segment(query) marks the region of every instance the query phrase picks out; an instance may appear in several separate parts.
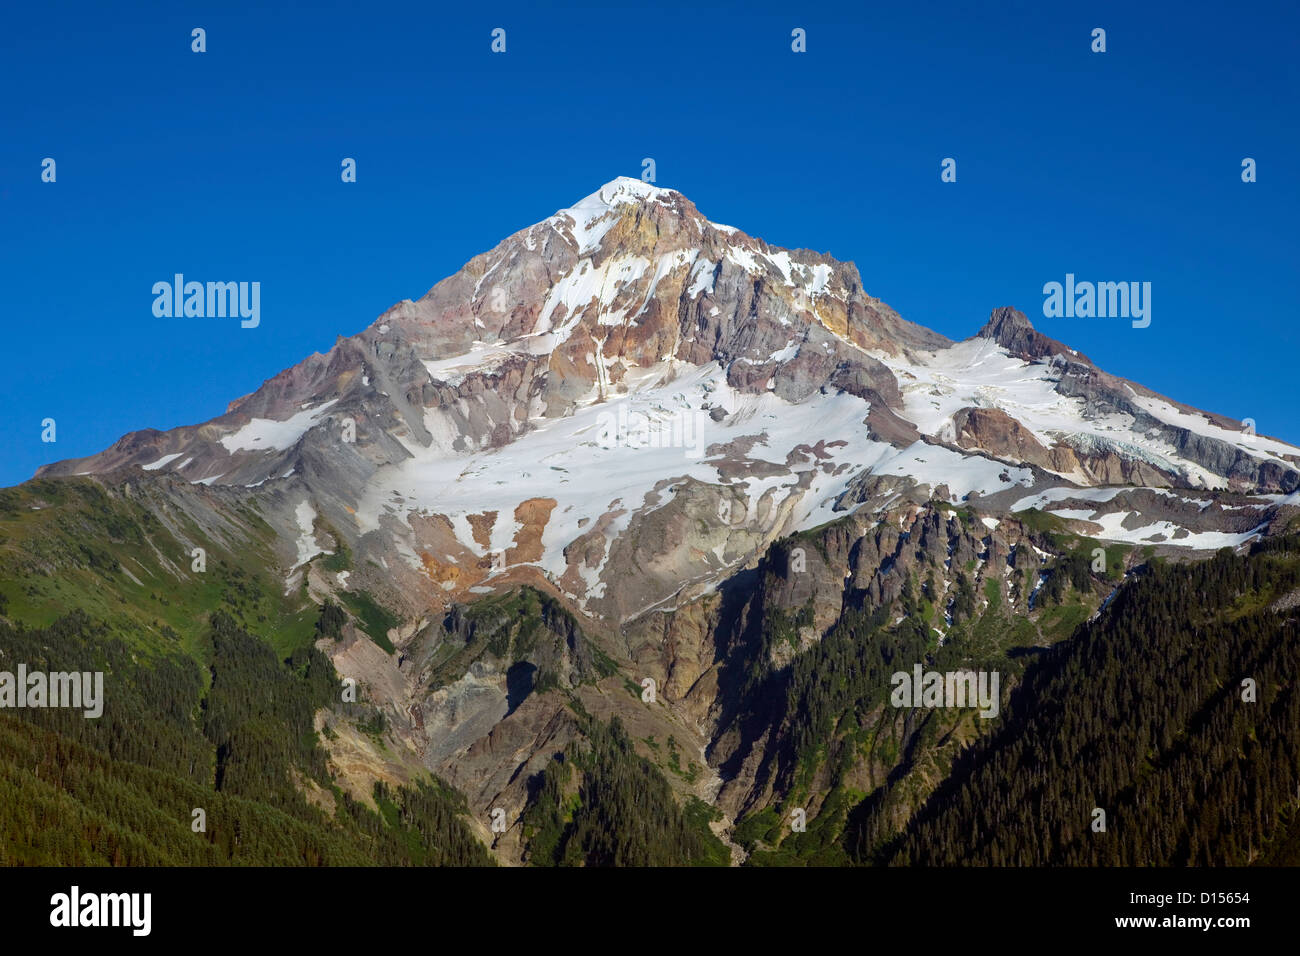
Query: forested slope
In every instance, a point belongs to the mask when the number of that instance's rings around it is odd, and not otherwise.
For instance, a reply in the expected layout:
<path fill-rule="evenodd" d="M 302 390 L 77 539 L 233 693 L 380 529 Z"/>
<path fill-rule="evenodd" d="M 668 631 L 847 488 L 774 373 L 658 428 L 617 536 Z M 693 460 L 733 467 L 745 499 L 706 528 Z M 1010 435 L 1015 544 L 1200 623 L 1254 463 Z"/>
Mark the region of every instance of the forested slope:
<path fill-rule="evenodd" d="M 134 651 L 102 625 L 78 611 L 43 629 L 16 627 L 0 620 L 0 643 L 6 668 L 21 660 L 32 670 L 104 670 L 106 688 L 103 716 L 86 720 L 79 711 L 53 708 L 13 710 L 0 714 L 0 863 L 40 865 L 183 865 L 264 864 L 317 865 L 491 864 L 491 857 L 463 823 L 464 800 L 432 780 L 392 791 L 376 787 L 377 813 L 332 785 L 312 725 L 312 711 L 337 695 L 338 681 L 328 660 L 313 648 L 300 649 L 281 662 L 268 644 L 240 630 L 227 614 L 214 614 L 207 634 L 212 646 L 209 689 L 197 664 L 186 656 L 150 658 Z M 322 794 L 333 814 L 307 800 L 307 789 Z M 203 831 L 193 830 L 194 809 L 205 811 Z"/>
<path fill-rule="evenodd" d="M 1224 551 L 1204 563 L 1156 564 L 1118 595 L 1104 613 L 1032 668 L 1010 702 L 1001 727 L 961 756 L 952 773 L 893 846 L 881 849 L 876 859 L 897 864 L 1093 865 L 1190 865 L 1300 862 L 1293 831 L 1300 799 L 1300 621 L 1294 602 L 1300 583 L 1300 538 L 1290 537 L 1255 544 L 1248 557 Z M 1105 810 L 1106 832 L 1093 830 L 1094 810 Z"/>

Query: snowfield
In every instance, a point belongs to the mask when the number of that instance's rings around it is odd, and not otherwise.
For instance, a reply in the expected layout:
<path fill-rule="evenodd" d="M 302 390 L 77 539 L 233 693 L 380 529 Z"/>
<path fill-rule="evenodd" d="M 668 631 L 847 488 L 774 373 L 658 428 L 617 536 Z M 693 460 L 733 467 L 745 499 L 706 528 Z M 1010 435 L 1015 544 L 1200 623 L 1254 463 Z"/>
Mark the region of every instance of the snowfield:
<path fill-rule="evenodd" d="M 544 555 L 538 564 L 557 577 L 566 571 L 565 548 L 610 512 L 604 535 L 611 541 L 624 531 L 635 513 L 664 505 L 686 479 L 741 490 L 747 513 L 731 517 L 736 524 L 757 521 L 759 502 L 766 496 L 772 508 L 795 498 L 786 531 L 804 530 L 844 515 L 832 508 L 851 478 L 866 473 L 911 477 L 934 488 L 946 484 L 952 501 L 1033 484 L 1031 471 L 921 442 L 902 449 L 871 439 L 865 420 L 870 405 L 847 393 L 815 395 L 796 405 L 771 394 L 743 394 L 726 385 L 726 372 L 715 363 L 700 367 L 668 362 L 629 376 L 642 384 L 626 396 L 585 405 L 573 417 L 533 420 L 534 428 L 503 448 L 459 454 L 448 449 L 455 434 L 439 409 L 426 410 L 426 423 L 436 439 L 427 449 L 407 444 L 413 458 L 383 469 L 356 510 L 361 533 L 393 526 L 386 517 L 407 525 L 412 514 L 442 514 L 449 519 L 461 546 L 480 556 L 512 547 L 518 526 L 513 507 L 526 498 L 553 498 L 557 503 L 542 537 Z M 468 516 L 497 511 L 487 549 L 475 540 Z M 824 460 L 809 454 L 787 465 L 791 452 L 820 443 Z M 713 422 L 703 408 L 706 402 L 731 412 L 722 422 Z M 611 443 L 609 430 L 620 422 L 634 423 Z M 723 448 L 742 439 L 754 440 L 746 452 Z M 594 585 L 600 569 L 586 569 L 584 573 Z M 763 474 L 735 477 L 736 468 Z"/>

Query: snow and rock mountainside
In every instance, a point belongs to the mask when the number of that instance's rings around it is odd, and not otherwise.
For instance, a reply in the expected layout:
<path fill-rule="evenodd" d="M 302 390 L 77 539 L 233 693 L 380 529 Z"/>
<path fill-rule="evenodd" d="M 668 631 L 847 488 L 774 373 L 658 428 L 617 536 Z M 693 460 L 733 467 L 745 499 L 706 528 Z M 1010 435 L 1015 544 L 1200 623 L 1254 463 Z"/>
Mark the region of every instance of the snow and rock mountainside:
<path fill-rule="evenodd" d="M 560 825 L 541 801 L 576 785 L 554 762 L 566 750 L 580 768 L 588 745 L 616 762 L 626 733 L 682 798 L 701 798 L 736 859 L 780 843 L 778 809 L 796 793 L 812 818 L 871 820 L 867 842 L 897 833 L 976 732 L 960 716 L 904 717 L 884 706 L 892 660 L 998 665 L 1011 686 L 1035 651 L 1066 638 L 1109 605 L 1130 571 L 1163 558 L 1191 558 L 1294 531 L 1300 510 L 1300 450 L 1112 375 L 1003 307 L 972 338 L 956 343 L 905 320 L 865 290 L 856 266 L 807 250 L 785 250 L 704 218 L 681 193 L 619 178 L 577 204 L 509 237 L 416 300 L 400 302 L 363 331 L 281 373 L 204 425 L 132 433 L 94 457 L 57 463 L 0 502 L 0 594 L 46 622 L 75 595 L 93 613 L 133 623 L 164 647 L 202 657 L 210 643 L 193 622 L 219 608 L 281 649 L 316 645 L 361 686 L 363 713 L 322 705 L 315 715 L 333 782 L 364 801 L 375 783 L 406 785 L 432 771 L 466 798 L 477 833 L 505 863 L 545 852 L 533 841 Z M 485 821 L 504 808 L 510 828 L 493 837 Z M 207 551 L 211 577 L 190 563 L 195 547 Z"/>
<path fill-rule="evenodd" d="M 918 495 L 974 505 L 994 515 L 1034 508 L 1051 511 L 1100 539 L 1210 549 L 1261 535 L 1300 482 L 1300 450 L 1105 373 L 1073 349 L 1040 335 L 1017 310 L 999 308 L 975 337 L 957 344 L 905 320 L 864 290 L 856 267 L 822 254 L 781 249 L 705 218 L 678 192 L 621 177 L 567 210 L 515 234 L 413 302 L 401 301 L 361 333 L 283 372 L 203 425 L 129 434 L 100 455 L 45 467 L 41 475 L 102 474 L 128 465 L 208 485 L 243 489 L 273 504 L 267 517 L 282 535 L 287 567 L 299 568 L 328 545 L 316 532 L 323 520 L 362 558 L 357 581 L 416 611 L 526 581 L 547 588 L 588 615 L 619 622 L 707 591 L 779 537 L 863 508 L 873 512 Z M 1211 489 L 1249 495 L 1225 503 Z"/>

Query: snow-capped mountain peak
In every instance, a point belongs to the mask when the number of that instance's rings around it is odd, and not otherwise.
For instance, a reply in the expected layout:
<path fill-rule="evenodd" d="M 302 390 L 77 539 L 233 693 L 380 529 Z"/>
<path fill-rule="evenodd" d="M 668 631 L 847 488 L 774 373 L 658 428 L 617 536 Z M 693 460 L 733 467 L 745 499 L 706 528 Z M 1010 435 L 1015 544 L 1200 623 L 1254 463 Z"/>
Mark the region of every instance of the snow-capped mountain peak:
<path fill-rule="evenodd" d="M 1099 537 L 1191 548 L 1240 543 L 1261 532 L 1300 484 L 1300 448 L 1251 434 L 1230 419 L 1196 411 L 1102 371 L 1083 355 L 1039 333 L 1019 311 L 998 308 L 976 337 L 956 343 L 903 319 L 864 290 L 856 267 L 821 253 L 784 249 L 708 220 L 680 193 L 621 177 L 473 259 L 418 300 L 400 302 L 361 332 L 281 373 L 204 425 L 132 433 L 98 456 L 49 466 L 44 474 L 100 473 L 134 467 L 152 480 L 202 483 L 212 494 L 250 495 L 285 538 L 286 566 L 299 574 L 319 527 L 332 527 L 358 556 L 357 584 L 376 567 L 374 587 L 396 588 L 412 604 L 426 608 L 523 580 L 546 587 L 588 613 L 620 621 L 711 587 L 781 536 L 865 509 L 871 514 L 936 498 L 996 515 L 1040 507 Z M 1205 495 L 1216 489 L 1255 496 L 1223 507 Z"/>

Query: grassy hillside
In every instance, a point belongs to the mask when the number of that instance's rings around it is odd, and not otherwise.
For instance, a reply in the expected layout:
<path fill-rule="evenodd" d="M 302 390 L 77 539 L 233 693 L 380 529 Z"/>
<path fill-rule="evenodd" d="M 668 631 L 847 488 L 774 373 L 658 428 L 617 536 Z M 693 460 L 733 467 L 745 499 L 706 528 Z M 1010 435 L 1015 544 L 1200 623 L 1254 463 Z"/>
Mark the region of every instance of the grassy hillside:
<path fill-rule="evenodd" d="M 183 651 L 201 662 L 206 651 L 201 642 L 209 613 L 221 608 L 243 626 L 263 635 L 284 655 L 312 641 L 316 610 L 301 592 L 286 595 L 273 548 L 274 532 L 253 509 L 232 496 L 184 488 L 173 499 L 159 493 L 158 488 L 109 487 L 87 478 L 35 480 L 0 492 L 0 597 L 8 619 L 42 627 L 74 610 L 81 610 L 133 645 L 147 650 Z M 194 571 L 193 548 L 205 551 L 205 571 Z"/>

